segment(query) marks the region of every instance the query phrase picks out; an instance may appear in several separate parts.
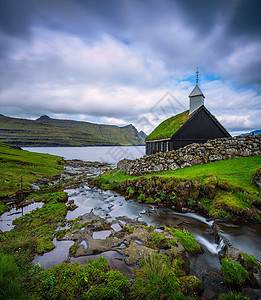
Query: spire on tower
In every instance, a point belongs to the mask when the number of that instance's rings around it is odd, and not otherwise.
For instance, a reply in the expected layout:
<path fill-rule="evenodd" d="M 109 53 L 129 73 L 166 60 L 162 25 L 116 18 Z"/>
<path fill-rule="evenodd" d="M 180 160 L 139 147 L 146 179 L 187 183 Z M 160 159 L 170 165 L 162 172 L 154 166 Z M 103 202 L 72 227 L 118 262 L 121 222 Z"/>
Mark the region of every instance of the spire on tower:
<path fill-rule="evenodd" d="M 196 77 L 196 85 L 198 85 L 198 75 L 199 73 L 198 68 L 197 66 Z"/>
<path fill-rule="evenodd" d="M 204 99 L 205 97 L 202 92 L 198 85 L 199 78 L 198 74 L 199 74 L 198 68 L 197 66 L 196 77 L 196 84 L 194 88 L 190 94 L 189 96 L 190 100 L 189 112 L 190 114 L 193 112 L 202 105 L 204 105 Z"/>

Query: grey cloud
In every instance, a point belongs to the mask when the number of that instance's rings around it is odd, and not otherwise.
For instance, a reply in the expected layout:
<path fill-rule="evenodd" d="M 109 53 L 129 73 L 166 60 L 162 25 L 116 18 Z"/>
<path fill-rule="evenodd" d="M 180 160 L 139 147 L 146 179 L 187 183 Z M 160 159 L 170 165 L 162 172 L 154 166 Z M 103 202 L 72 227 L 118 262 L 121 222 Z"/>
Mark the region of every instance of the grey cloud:
<path fill-rule="evenodd" d="M 7 34 L 22 37 L 28 37 L 30 31 L 30 27 L 34 13 L 34 0 L 25 0 L 21 1 L 17 0 L 0 0 L 0 29 Z"/>
<path fill-rule="evenodd" d="M 230 22 L 229 27 L 231 34 L 234 34 L 247 36 L 251 38 L 256 38 L 256 37 L 260 38 L 261 30 L 261 20 L 260 16 L 261 8 L 261 2 L 258 0 L 254 0 L 250 1 L 246 0 L 240 0 L 242 1 L 237 1 L 237 5 L 236 5 L 233 17 Z"/>
<path fill-rule="evenodd" d="M 258 0 L 159 0 L 112 0 L 88 1 L 78 0 L 0 0 L 0 85 L 2 93 L 13 91 L 12 95 L 18 106 L 5 106 L 5 112 L 11 111 L 20 114 L 35 115 L 52 113 L 77 114 L 77 107 L 69 107 L 45 104 L 44 95 L 39 95 L 40 87 L 37 95 L 37 87 L 45 85 L 49 88 L 56 85 L 69 89 L 74 85 L 95 87 L 105 92 L 108 86 L 116 89 L 127 86 L 144 90 L 157 89 L 164 86 L 164 82 L 168 81 L 172 84 L 193 74 L 197 65 L 200 69 L 203 83 L 205 74 L 214 74 L 228 85 L 232 83 L 240 87 L 247 87 L 257 92 L 261 93 L 261 63 L 260 58 L 261 48 L 260 21 L 259 14 L 261 5 Z M 105 66 L 91 66 L 79 67 L 80 63 L 68 61 L 81 54 L 76 50 L 86 47 L 97 47 L 97 42 L 102 42 L 105 36 L 114 41 L 120 46 L 125 46 L 138 61 L 136 65 L 129 64 L 133 56 L 127 55 L 118 66 L 113 59 L 113 54 L 106 56 L 107 46 L 103 49 L 106 62 L 114 62 Z M 82 111 L 87 115 L 91 114 L 96 117 L 105 115 L 127 119 L 129 107 L 120 108 L 99 107 L 94 104 Z M 63 45 L 59 48 L 51 44 L 66 34 L 80 41 L 74 48 Z M 29 99 L 21 98 L 19 92 L 24 89 L 33 96 Z M 41 54 L 33 54 L 29 50 L 34 47 L 36 41 L 42 42 L 37 50 Z M 258 100 L 249 94 L 252 101 L 250 105 L 259 111 Z M 40 32 L 52 31 L 52 39 L 43 39 Z M 253 116 L 247 102 L 239 104 Z M 237 98 L 227 109 L 233 110 L 237 105 Z M 71 52 L 65 59 L 62 50 Z M 31 55 L 31 60 L 21 54 Z M 143 107 L 137 114 L 145 112 Z M 72 42 L 68 37 L 68 43 Z"/>
<path fill-rule="evenodd" d="M 223 7 L 224 1 L 216 0 L 209 1 L 203 0 L 196 1 L 192 0 L 178 0 L 172 2 L 176 2 L 181 11 L 183 18 L 185 18 L 187 23 L 196 28 L 200 35 L 205 35 L 211 31 L 216 24 L 221 13 L 226 12 L 230 5 L 227 5 L 230 1 L 226 1 L 226 7 L 224 5 Z"/>

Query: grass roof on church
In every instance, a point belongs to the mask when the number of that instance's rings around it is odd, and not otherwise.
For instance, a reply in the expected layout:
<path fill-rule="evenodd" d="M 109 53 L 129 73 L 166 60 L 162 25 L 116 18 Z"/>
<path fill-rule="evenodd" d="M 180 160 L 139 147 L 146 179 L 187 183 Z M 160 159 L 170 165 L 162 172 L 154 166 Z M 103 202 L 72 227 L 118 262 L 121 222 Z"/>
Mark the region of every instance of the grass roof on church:
<path fill-rule="evenodd" d="M 171 137 L 190 117 L 189 112 L 189 110 L 188 110 L 167 119 L 160 124 L 150 133 L 146 139 L 146 141 L 151 140 L 167 138 Z"/>

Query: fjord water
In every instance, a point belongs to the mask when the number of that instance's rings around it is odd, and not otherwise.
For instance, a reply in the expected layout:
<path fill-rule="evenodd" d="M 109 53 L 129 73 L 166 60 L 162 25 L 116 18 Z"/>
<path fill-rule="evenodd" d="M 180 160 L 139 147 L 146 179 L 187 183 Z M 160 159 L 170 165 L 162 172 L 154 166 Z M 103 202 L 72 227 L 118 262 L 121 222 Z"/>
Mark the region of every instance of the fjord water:
<path fill-rule="evenodd" d="M 67 215 L 67 220 L 72 220 L 79 216 L 91 211 L 95 214 L 110 221 L 114 220 L 118 217 L 122 216 L 126 216 L 132 219 L 138 218 L 138 220 L 145 221 L 148 225 L 169 226 L 173 226 L 177 225 L 190 231 L 205 251 L 203 255 L 198 256 L 191 260 L 191 267 L 194 272 L 198 274 L 214 270 L 219 270 L 220 266 L 218 255 L 224 244 L 224 242 L 249 254 L 254 255 L 257 259 L 261 260 L 261 224 L 256 224 L 234 223 L 222 221 L 218 221 L 209 220 L 204 217 L 194 213 L 179 213 L 169 208 L 159 207 L 149 204 L 141 204 L 131 200 L 127 200 L 122 196 L 112 191 L 105 191 L 95 188 L 84 187 L 68 190 L 69 199 L 73 199 L 78 208 L 73 211 L 69 211 Z M 24 148 L 27 150 L 43 153 L 55 154 L 62 156 L 66 159 L 79 159 L 87 161 L 100 161 L 115 164 L 126 155 L 126 158 L 136 158 L 144 155 L 145 147 L 139 146 L 137 147 L 86 147 L 80 148 L 74 147 L 46 148 L 40 147 Z M 59 263 L 61 252 L 65 252 L 62 257 L 68 256 L 68 245 L 64 242 L 65 248 L 57 242 L 60 248 L 41 257 L 37 257 L 35 262 L 40 261 L 41 265 L 48 267 L 54 264 Z M 214 224 L 217 225 L 219 230 L 220 239 L 217 244 L 214 237 L 210 232 Z M 48 257 L 52 257 L 52 262 L 48 261 Z M 57 262 L 54 259 L 57 254 Z"/>
<path fill-rule="evenodd" d="M 76 159 L 95 162 L 95 161 L 100 162 L 116 165 L 118 161 L 125 158 L 129 159 L 133 159 L 141 157 L 145 154 L 145 146 L 100 146 L 98 147 L 23 147 L 23 150 L 34 152 L 44 153 L 56 155 L 61 156 L 65 159 L 69 160 Z"/>

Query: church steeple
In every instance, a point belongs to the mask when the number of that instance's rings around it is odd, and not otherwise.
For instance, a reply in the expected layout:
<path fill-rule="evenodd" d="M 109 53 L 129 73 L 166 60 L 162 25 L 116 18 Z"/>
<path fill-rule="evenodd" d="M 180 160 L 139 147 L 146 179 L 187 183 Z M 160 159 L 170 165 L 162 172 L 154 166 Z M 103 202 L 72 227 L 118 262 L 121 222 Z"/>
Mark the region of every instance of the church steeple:
<path fill-rule="evenodd" d="M 196 77 L 196 85 L 198 85 L 198 75 L 199 73 L 198 68 L 197 66 Z"/>
<path fill-rule="evenodd" d="M 204 105 L 204 100 L 205 96 L 204 96 L 202 91 L 201 90 L 198 85 L 198 76 L 199 72 L 197 67 L 196 76 L 196 85 L 192 91 L 189 96 L 190 100 L 189 111 L 189 115 L 202 105 Z"/>

